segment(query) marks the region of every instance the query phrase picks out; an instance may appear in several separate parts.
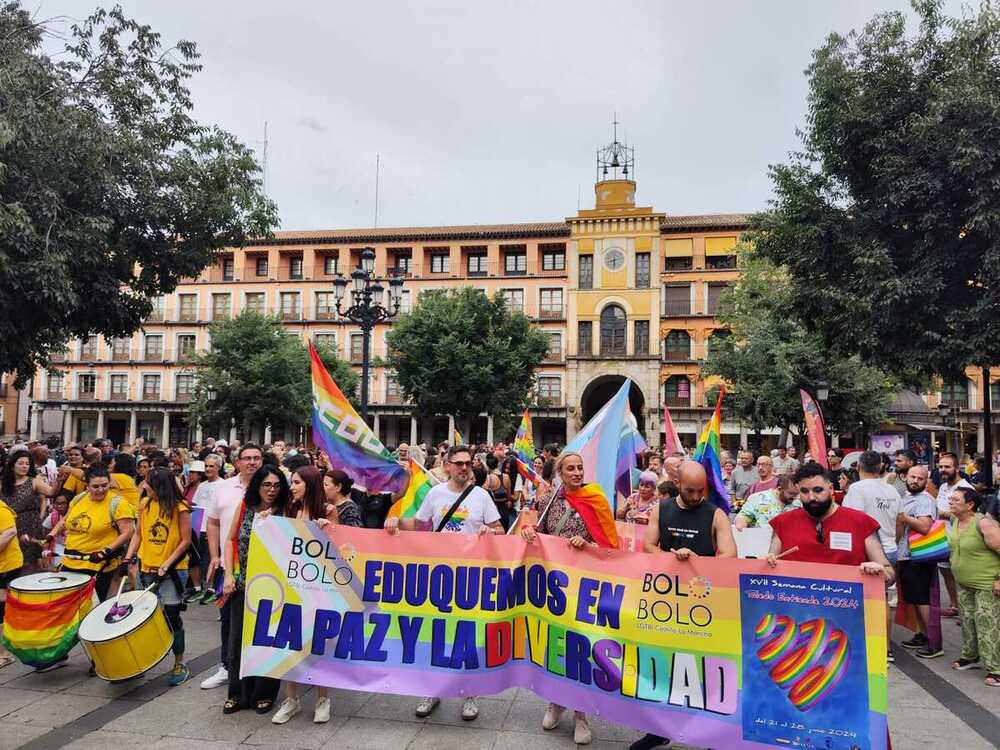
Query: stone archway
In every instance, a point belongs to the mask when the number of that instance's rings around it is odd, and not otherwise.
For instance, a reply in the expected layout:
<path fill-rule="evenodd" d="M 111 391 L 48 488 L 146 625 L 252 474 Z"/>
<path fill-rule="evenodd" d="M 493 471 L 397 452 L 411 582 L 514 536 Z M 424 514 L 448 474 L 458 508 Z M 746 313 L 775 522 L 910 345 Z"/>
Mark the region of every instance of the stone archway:
<path fill-rule="evenodd" d="M 617 393 L 626 377 L 619 375 L 602 375 L 591 381 L 584 390 L 581 399 L 582 424 L 584 425 Z M 639 387 L 633 379 L 629 393 L 629 403 L 630 409 L 636 420 L 640 434 L 645 434 L 644 416 L 645 404 L 645 397 Z"/>

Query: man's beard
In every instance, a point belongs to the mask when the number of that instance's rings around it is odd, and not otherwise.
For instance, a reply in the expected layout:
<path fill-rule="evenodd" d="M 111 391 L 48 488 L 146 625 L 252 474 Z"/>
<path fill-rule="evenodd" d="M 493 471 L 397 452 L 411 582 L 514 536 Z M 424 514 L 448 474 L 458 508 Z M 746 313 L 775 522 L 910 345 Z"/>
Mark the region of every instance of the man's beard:
<path fill-rule="evenodd" d="M 809 501 L 803 504 L 804 508 L 809 515 L 815 518 L 820 518 L 826 514 L 832 504 L 832 497 L 824 501 Z"/>
<path fill-rule="evenodd" d="M 907 483 L 907 490 L 910 494 L 915 495 L 921 494 L 925 489 L 926 485 L 918 487 L 914 487 L 914 486 Z"/>

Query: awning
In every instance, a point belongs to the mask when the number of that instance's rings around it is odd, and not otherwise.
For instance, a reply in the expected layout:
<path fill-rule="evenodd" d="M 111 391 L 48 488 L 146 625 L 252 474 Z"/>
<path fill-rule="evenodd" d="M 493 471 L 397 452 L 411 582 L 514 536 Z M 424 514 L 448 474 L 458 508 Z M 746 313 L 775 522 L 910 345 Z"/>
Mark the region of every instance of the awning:
<path fill-rule="evenodd" d="M 692 257 L 693 253 L 693 242 L 689 239 L 668 239 L 663 242 L 663 253 L 664 257 Z"/>
<path fill-rule="evenodd" d="M 941 424 L 927 424 L 905 423 L 898 423 L 915 430 L 919 431 L 938 432 L 962 432 L 957 428 L 948 426 Z"/>

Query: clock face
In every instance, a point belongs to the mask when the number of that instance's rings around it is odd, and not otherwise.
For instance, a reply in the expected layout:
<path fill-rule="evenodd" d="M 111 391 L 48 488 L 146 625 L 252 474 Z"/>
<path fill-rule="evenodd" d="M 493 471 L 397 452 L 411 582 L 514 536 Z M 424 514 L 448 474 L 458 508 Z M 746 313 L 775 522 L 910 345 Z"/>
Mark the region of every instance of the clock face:
<path fill-rule="evenodd" d="M 607 269 L 611 271 L 616 271 L 621 269 L 624 265 L 625 259 L 623 251 L 618 248 L 611 248 L 604 253 L 604 264 Z"/>

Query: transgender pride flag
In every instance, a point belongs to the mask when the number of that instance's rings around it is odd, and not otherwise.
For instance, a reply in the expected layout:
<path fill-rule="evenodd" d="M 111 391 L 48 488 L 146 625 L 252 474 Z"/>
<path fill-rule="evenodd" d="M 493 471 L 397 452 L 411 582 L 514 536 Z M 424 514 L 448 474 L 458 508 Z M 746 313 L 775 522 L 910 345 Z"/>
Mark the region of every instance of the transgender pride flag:
<path fill-rule="evenodd" d="M 312 423 L 314 441 L 329 457 L 331 466 L 342 470 L 370 492 L 390 491 L 396 494 L 408 485 L 408 471 L 400 466 L 354 409 L 326 370 L 312 342 L 310 342 L 313 402 Z"/>

